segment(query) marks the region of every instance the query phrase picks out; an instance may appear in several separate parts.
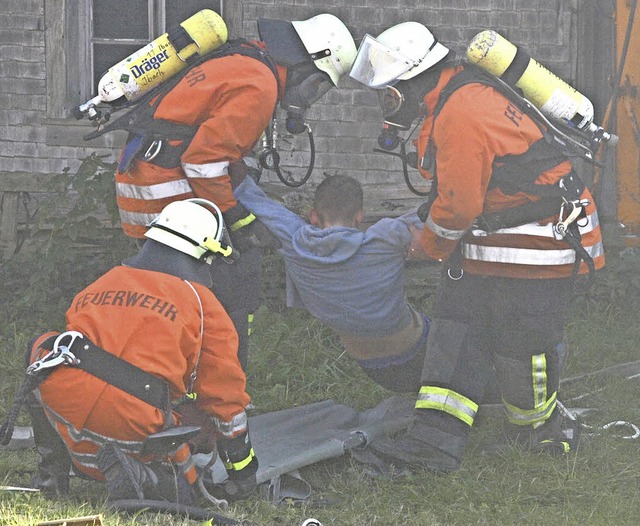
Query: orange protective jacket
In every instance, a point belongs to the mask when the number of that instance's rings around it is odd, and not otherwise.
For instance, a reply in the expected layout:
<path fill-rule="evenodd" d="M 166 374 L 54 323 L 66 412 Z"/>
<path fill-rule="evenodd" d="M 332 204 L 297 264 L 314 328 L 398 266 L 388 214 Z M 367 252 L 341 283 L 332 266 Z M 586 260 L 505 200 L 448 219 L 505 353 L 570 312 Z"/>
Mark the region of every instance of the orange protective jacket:
<path fill-rule="evenodd" d="M 169 202 L 195 197 L 204 198 L 215 202 L 224 213 L 237 204 L 234 198 L 229 175 L 229 164 L 238 161 L 250 152 L 266 127 L 274 111 L 280 88 L 272 71 L 267 65 L 254 58 L 237 54 L 210 59 L 193 68 L 164 97 L 157 107 L 154 118 L 197 127 L 197 132 L 181 158 L 181 166 L 165 168 L 140 159 L 135 159 L 125 173 L 116 172 L 116 192 L 123 230 L 129 237 L 142 238 L 149 224 Z M 286 76 L 280 71 L 280 79 Z"/>
<path fill-rule="evenodd" d="M 429 114 L 422 126 L 416 143 L 419 157 L 424 157 L 430 142 L 436 151 L 435 158 L 438 189 L 422 234 L 423 247 L 431 258 L 447 260 L 459 242 L 463 258 L 463 269 L 474 274 L 522 278 L 557 278 L 570 276 L 574 268 L 575 252 L 566 241 L 554 237 L 553 226 L 557 216 L 518 227 L 501 229 L 488 234 L 475 228 L 474 221 L 479 215 L 517 206 L 539 198 L 520 192 L 508 196 L 499 189 L 488 189 L 495 157 L 514 155 L 525 153 L 543 135 L 537 125 L 494 88 L 480 83 L 466 84 L 452 93 L 434 120 L 433 110 L 444 87 L 463 66 L 444 68 L 436 87 L 424 96 L 424 100 Z M 586 188 L 581 198 L 591 201 L 586 210 L 587 220 L 579 222 L 583 248 L 592 256 L 596 269 L 604 266 L 604 254 L 597 212 L 590 192 Z M 540 184 L 555 184 L 572 169 L 568 160 L 540 174 L 535 183 Z M 583 261 L 578 271 L 585 273 L 588 269 Z M 431 173 L 421 168 L 422 175 L 430 179 Z"/>
<path fill-rule="evenodd" d="M 231 438 L 246 431 L 246 415 L 244 410 L 250 399 L 245 390 L 246 378 L 237 357 L 238 336 L 230 319 L 211 291 L 202 285 L 163 273 L 120 266 L 111 270 L 77 295 L 66 314 L 67 329 L 80 332 L 99 347 L 166 381 L 170 388 L 172 401 L 186 395 L 194 371 L 196 375 L 193 391 L 197 394 L 196 403 L 199 409 L 211 416 L 223 434 Z M 127 453 L 137 453 L 147 435 L 161 431 L 172 422 L 166 422 L 162 411 L 76 367 L 60 365 L 39 387 L 38 395 L 49 417 L 69 449 L 74 463 L 80 470 L 96 479 L 102 478 L 95 465 L 95 455 L 101 443 L 108 441 L 118 445 Z M 182 463 L 187 478 L 195 482 L 195 474 L 186 445 L 173 460 Z M 38 346 L 50 333 L 41 337 L 33 347 L 31 362 L 39 358 Z M 172 413 L 173 423 L 180 424 L 179 414 Z"/>

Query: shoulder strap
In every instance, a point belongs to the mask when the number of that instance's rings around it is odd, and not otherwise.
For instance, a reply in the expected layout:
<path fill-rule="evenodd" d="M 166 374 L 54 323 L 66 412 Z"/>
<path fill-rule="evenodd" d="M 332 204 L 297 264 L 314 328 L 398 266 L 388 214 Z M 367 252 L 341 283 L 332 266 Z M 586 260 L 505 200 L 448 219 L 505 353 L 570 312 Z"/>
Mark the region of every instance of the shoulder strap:
<path fill-rule="evenodd" d="M 544 189 L 534 183 L 540 174 L 567 160 L 568 154 L 539 121 L 529 110 L 530 105 L 514 91 L 494 76 L 472 64 L 465 64 L 463 71 L 454 76 L 442 91 L 434 110 L 434 121 L 446 102 L 453 93 L 465 85 L 476 83 L 490 86 L 498 91 L 521 111 L 532 119 L 542 134 L 542 138 L 532 144 L 529 149 L 521 154 L 499 157 L 494 160 L 493 169 L 489 188 L 498 188 L 509 195 L 521 191 L 538 194 L 547 192 L 548 188 Z"/>

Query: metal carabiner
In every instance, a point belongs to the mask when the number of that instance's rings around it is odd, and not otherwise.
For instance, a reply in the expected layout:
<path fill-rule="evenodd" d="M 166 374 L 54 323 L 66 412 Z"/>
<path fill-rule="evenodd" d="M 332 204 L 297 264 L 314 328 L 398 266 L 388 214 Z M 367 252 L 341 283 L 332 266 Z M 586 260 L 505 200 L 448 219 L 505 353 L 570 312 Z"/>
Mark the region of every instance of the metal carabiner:
<path fill-rule="evenodd" d="M 556 233 L 563 238 L 566 236 L 569 226 L 577 220 L 583 211 L 583 208 L 589 204 L 589 200 L 575 200 L 571 201 L 563 200 L 561 207 L 558 221 L 554 227 Z M 565 207 L 570 205 L 571 209 L 566 218 L 563 219 L 565 212 Z"/>
<path fill-rule="evenodd" d="M 146 151 L 143 157 L 145 161 L 150 161 L 154 159 L 159 153 L 162 147 L 163 143 L 162 139 L 155 139 L 150 145 Z"/>
<path fill-rule="evenodd" d="M 44 369 L 56 367 L 61 364 L 72 365 L 76 365 L 80 363 L 79 359 L 69 350 L 77 338 L 83 339 L 83 335 L 76 331 L 68 331 L 59 335 L 54 342 L 52 350 L 42 358 L 32 363 L 26 370 L 26 375 L 32 375 L 37 373 Z M 67 346 L 61 343 L 64 338 L 71 338 L 70 342 Z"/>

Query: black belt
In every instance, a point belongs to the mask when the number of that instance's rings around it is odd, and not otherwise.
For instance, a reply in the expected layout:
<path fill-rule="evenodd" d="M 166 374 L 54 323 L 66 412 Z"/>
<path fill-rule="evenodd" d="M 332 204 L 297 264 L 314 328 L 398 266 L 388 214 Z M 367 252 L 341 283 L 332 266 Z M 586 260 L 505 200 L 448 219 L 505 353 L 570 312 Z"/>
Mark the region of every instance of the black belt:
<path fill-rule="evenodd" d="M 555 197 L 551 198 L 543 198 L 538 201 L 528 203 L 518 206 L 490 213 L 484 213 L 477 218 L 475 223 L 478 228 L 488 233 L 504 228 L 511 228 L 558 215 L 563 201 L 562 197 Z"/>
<path fill-rule="evenodd" d="M 79 361 L 76 367 L 161 410 L 166 413 L 170 407 L 170 392 L 167 382 L 98 347 L 86 338 L 76 338 L 69 349 Z"/>

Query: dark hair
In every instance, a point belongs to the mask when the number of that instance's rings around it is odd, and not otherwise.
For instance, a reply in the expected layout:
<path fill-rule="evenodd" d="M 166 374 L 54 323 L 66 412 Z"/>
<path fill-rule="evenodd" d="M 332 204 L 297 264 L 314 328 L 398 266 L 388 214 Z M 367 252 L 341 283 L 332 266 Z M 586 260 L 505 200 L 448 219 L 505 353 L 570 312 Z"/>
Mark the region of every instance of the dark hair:
<path fill-rule="evenodd" d="M 340 176 L 336 175 L 327 177 L 319 184 L 315 192 L 313 206 L 317 214 L 325 221 L 329 221 L 333 222 L 338 221 L 348 223 L 354 221 L 357 215 L 363 209 L 363 192 L 361 184 L 354 178 L 347 176 Z"/>

